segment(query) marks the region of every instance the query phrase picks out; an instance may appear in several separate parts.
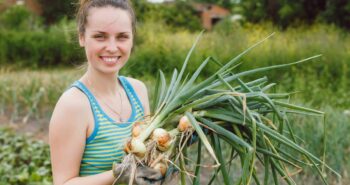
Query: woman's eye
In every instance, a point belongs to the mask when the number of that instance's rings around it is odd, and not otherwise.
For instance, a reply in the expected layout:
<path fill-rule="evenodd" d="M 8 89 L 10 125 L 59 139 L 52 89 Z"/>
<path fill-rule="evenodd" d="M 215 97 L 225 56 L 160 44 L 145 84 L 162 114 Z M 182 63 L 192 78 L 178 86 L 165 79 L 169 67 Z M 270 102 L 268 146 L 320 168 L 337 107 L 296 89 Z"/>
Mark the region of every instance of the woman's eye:
<path fill-rule="evenodd" d="M 120 35 L 122 36 L 118 36 L 118 39 L 122 40 L 126 40 L 130 38 L 129 37 L 128 35 Z"/>
<path fill-rule="evenodd" d="M 104 35 L 95 35 L 94 38 L 96 38 L 98 40 L 102 40 L 106 38 Z"/>

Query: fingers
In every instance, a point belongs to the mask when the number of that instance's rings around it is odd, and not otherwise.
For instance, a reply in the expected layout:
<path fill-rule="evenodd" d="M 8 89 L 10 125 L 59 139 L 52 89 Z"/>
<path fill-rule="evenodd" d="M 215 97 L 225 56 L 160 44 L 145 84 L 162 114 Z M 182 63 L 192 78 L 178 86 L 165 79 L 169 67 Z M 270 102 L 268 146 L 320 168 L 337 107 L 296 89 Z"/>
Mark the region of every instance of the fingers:
<path fill-rule="evenodd" d="M 162 183 L 162 185 L 178 185 L 179 183 L 179 171 L 175 171 L 173 172 L 166 177 Z"/>
<path fill-rule="evenodd" d="M 137 172 L 136 172 L 137 174 L 135 175 L 143 177 L 147 179 L 154 180 L 158 180 L 162 179 L 163 176 L 162 175 L 160 172 L 161 171 L 155 170 L 153 169 L 145 166 L 141 166 L 137 168 Z"/>
<path fill-rule="evenodd" d="M 136 177 L 135 179 L 135 183 L 138 185 L 161 185 L 161 180 L 151 180 L 146 178 L 140 177 Z"/>

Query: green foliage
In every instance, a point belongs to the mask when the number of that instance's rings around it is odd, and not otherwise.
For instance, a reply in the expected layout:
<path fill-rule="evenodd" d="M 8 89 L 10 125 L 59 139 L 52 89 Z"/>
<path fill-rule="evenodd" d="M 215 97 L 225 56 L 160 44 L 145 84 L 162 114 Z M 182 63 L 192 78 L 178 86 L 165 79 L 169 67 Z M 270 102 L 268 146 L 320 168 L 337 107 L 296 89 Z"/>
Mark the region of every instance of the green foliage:
<path fill-rule="evenodd" d="M 41 25 L 41 21 L 40 18 L 32 13 L 23 6 L 16 5 L 7 9 L 2 13 L 0 15 L 0 30 L 8 29 L 9 30 L 20 30 L 27 31 L 36 29 Z"/>
<path fill-rule="evenodd" d="M 338 0 L 332 0 L 334 1 L 328 0 L 326 6 L 326 8 L 324 12 L 322 12 L 321 17 L 324 20 L 329 23 L 334 23 L 337 25 L 339 25 L 347 28 L 350 29 L 350 1 Z"/>
<path fill-rule="evenodd" d="M 271 21 L 277 25 L 285 28 L 299 22 L 307 23 L 308 24 L 316 22 L 321 22 L 334 23 L 339 26 L 346 28 L 350 28 L 350 2 L 341 0 L 274 0 L 251 0 L 249 1 L 243 1 L 237 5 L 244 8 L 243 13 L 249 21 L 257 22 L 266 21 Z"/>
<path fill-rule="evenodd" d="M 14 185 L 41 184 L 51 184 L 52 180 L 51 171 L 51 166 L 49 152 L 49 146 L 41 141 L 36 141 L 24 136 L 15 134 L 14 132 L 8 129 L 4 128 L 0 128 L 1 135 L 0 136 L 0 182 L 3 183 Z"/>
<path fill-rule="evenodd" d="M 163 10 L 162 16 L 166 24 L 173 26 L 174 28 L 178 27 L 185 28 L 189 30 L 200 30 L 201 28 L 201 24 L 200 19 L 196 12 L 190 4 L 185 2 L 179 1 L 178 1 L 172 5 L 165 6 L 162 8 L 162 12 Z M 181 10 L 181 13 L 179 13 L 179 10 Z"/>
<path fill-rule="evenodd" d="M 133 0 L 132 3 L 132 4 L 134 8 L 135 13 L 137 17 L 137 21 L 139 22 L 143 22 L 151 17 L 150 17 L 150 15 L 158 12 L 157 10 L 157 6 L 153 5 L 149 3 L 145 0 Z"/>
<path fill-rule="evenodd" d="M 303 144 L 306 148 L 316 155 L 321 157 L 323 154 L 322 152 L 325 146 L 327 152 L 325 156 L 325 161 L 337 171 L 341 172 L 346 173 L 350 170 L 350 163 L 348 163 L 350 154 L 350 136 L 348 133 L 350 129 L 350 125 L 348 124 L 350 120 L 350 115 L 344 110 L 328 106 L 320 108 L 326 113 L 326 120 L 324 125 L 322 118 L 312 117 L 307 117 L 293 116 L 292 121 L 299 124 L 292 124 L 292 126 L 295 131 L 295 133 L 298 137 L 298 141 Z M 299 178 L 307 181 L 300 184 L 321 184 L 318 179 L 310 178 Z M 342 180 L 343 184 L 349 184 L 349 179 L 344 175 Z M 333 183 L 329 184 L 337 184 L 338 179 L 333 179 Z M 310 170 L 307 170 L 303 173 L 308 174 Z M 324 140 L 326 140 L 326 144 L 323 145 Z M 325 129 L 326 135 L 323 134 Z"/>
<path fill-rule="evenodd" d="M 205 3 L 209 3 L 214 4 L 227 8 L 233 8 L 235 4 L 236 6 L 237 2 L 238 4 L 240 0 L 193 0 L 193 2 Z"/>
<path fill-rule="evenodd" d="M 332 165 L 339 171 L 347 170 L 350 166 L 348 163 L 347 166 L 340 164 L 344 161 L 348 161 L 349 158 L 348 155 L 350 151 L 345 151 L 345 153 L 341 153 L 341 152 L 337 155 L 333 155 L 332 151 L 341 151 L 350 147 L 350 143 L 348 142 L 350 138 L 347 133 L 350 129 L 349 124 L 350 119 L 349 115 L 346 115 L 344 111 L 331 108 L 327 106 L 323 109 L 328 112 L 325 127 L 326 125 L 326 137 L 333 139 L 327 141 L 326 147 L 329 152 L 327 154 L 328 161 L 332 161 Z M 305 141 L 310 141 L 308 145 L 315 153 L 319 153 L 321 155 L 320 151 L 320 147 L 316 147 L 317 145 L 319 146 L 320 144 L 319 142 L 323 140 L 323 134 L 311 136 L 309 133 L 315 129 L 315 125 L 318 125 L 318 130 L 322 132 L 323 126 L 321 123 L 322 120 L 309 119 L 305 119 L 299 118 L 299 122 L 304 124 L 297 125 L 293 125 L 298 129 L 300 133 L 300 137 Z M 315 133 L 322 133 L 315 130 L 314 134 Z M 304 128 L 305 130 L 301 129 Z"/>
<path fill-rule="evenodd" d="M 347 51 L 349 46 L 350 39 L 350 35 L 337 27 L 326 25 L 316 25 L 309 27 L 290 28 L 280 33 L 272 24 L 257 25 L 247 24 L 243 26 L 226 24 L 222 22 L 215 27 L 213 32 L 207 32 L 190 60 L 189 70 L 194 71 L 202 60 L 210 55 L 224 62 L 230 60 L 232 55 L 241 51 L 255 41 L 277 31 L 276 35 L 263 45 L 244 58 L 246 62 L 245 65 L 239 66 L 242 70 L 264 66 L 286 63 L 317 54 L 323 55 L 319 60 L 300 66 L 291 69 L 268 73 L 273 82 L 285 79 L 283 86 L 290 91 L 302 91 L 299 98 L 305 98 L 306 101 L 313 100 L 313 105 L 318 105 L 322 103 L 326 103 L 323 96 L 315 96 L 322 90 L 324 94 L 328 94 L 327 102 L 340 107 L 345 107 L 350 104 L 345 95 L 350 86 L 348 78 L 350 74 L 349 66 L 350 56 Z M 123 68 L 122 72 L 138 77 L 149 74 L 150 75 L 155 74 L 160 67 L 167 74 L 171 74 L 174 67 L 180 68 L 180 64 L 186 54 L 186 48 L 189 48 L 196 34 L 184 31 L 173 32 L 165 26 L 154 23 L 142 25 L 139 30 L 139 41 L 127 65 Z M 215 69 L 215 65 L 204 69 L 204 76 Z"/>
<path fill-rule="evenodd" d="M 185 29 L 193 31 L 201 30 L 201 24 L 200 19 L 196 12 L 193 8 L 191 4 L 181 1 L 176 1 L 170 4 L 155 4 L 149 3 L 144 0 L 136 0 L 138 1 L 133 1 L 133 3 L 137 17 L 138 21 L 142 23 L 151 22 L 157 22 L 164 23 L 173 28 L 171 29 Z M 181 13 L 178 11 L 181 10 Z"/>
<path fill-rule="evenodd" d="M 76 64 L 77 61 L 82 61 L 82 50 L 79 48 L 75 38 L 75 33 L 72 32 L 74 25 L 64 20 L 59 24 L 55 25 L 48 30 L 37 30 L 28 32 L 24 30 L 6 30 L 0 31 L 0 45 L 2 49 L 0 51 L 0 64 L 10 63 L 15 66 L 33 68 L 68 65 Z"/>
<path fill-rule="evenodd" d="M 55 104 L 60 96 L 70 85 L 74 81 L 83 73 L 77 69 L 67 70 L 62 70 L 58 69 L 46 71 L 34 71 L 22 70 L 19 72 L 13 72 L 11 69 L 1 68 L 0 73 L 0 115 L 7 115 L 11 122 L 25 122 L 29 120 L 44 118 L 48 119 L 53 109 Z M 41 127 L 40 122 L 36 122 L 36 126 Z"/>

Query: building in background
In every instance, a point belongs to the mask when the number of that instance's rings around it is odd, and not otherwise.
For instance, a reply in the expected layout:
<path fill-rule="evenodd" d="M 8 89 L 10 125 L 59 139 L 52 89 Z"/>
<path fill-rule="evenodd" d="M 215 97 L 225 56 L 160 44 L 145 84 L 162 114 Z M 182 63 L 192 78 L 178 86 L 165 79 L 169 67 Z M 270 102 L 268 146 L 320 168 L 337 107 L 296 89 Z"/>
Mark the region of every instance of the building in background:
<path fill-rule="evenodd" d="M 38 15 L 40 15 L 42 14 L 42 10 L 39 3 L 35 0 L 3 0 L 1 1 L 0 2 L 0 10 L 1 12 L 5 10 L 7 8 L 14 5 L 22 5 L 26 7 L 29 10 L 34 13 Z"/>
<path fill-rule="evenodd" d="M 205 29 L 210 30 L 214 27 L 213 26 L 221 20 L 229 16 L 230 16 L 230 11 L 224 8 L 217 5 L 211 4 L 198 3 L 194 3 L 193 5 L 194 9 L 198 12 L 199 16 L 201 17 L 202 25 Z"/>
<path fill-rule="evenodd" d="M 214 4 L 204 3 L 192 3 L 193 7 L 198 13 L 201 19 L 201 23 L 204 29 L 211 30 L 215 24 L 219 22 L 221 20 L 231 15 L 230 11 L 227 9 L 220 6 Z M 176 1 L 172 0 L 147 0 L 148 2 L 153 3 L 173 3 Z"/>

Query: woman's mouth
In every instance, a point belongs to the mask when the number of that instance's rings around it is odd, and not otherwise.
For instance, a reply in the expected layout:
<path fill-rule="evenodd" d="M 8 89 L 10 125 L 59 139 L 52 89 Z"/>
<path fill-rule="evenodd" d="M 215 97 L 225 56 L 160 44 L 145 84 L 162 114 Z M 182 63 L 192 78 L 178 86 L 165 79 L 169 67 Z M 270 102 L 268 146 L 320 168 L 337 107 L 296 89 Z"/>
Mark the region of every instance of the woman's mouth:
<path fill-rule="evenodd" d="M 112 56 L 114 57 L 110 56 L 102 56 L 100 57 L 106 64 L 113 65 L 111 64 L 116 64 L 119 60 L 121 57 L 122 56 Z"/>

